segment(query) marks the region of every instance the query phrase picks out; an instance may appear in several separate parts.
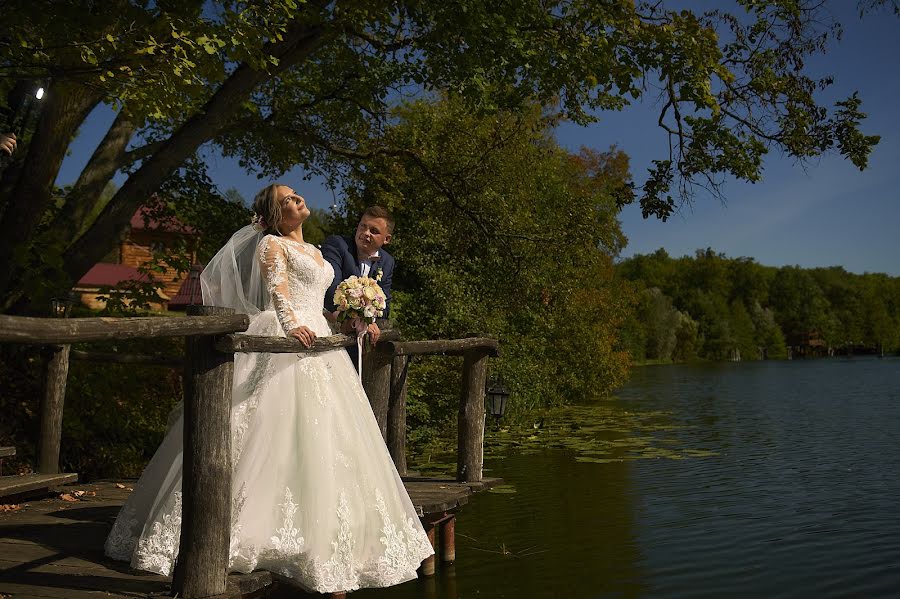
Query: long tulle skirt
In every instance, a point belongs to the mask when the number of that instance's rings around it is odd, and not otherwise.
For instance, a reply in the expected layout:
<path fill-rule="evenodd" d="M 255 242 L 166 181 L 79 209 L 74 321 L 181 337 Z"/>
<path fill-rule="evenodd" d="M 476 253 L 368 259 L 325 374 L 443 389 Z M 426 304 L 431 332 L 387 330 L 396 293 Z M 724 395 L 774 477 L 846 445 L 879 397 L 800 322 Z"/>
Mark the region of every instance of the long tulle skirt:
<path fill-rule="evenodd" d="M 291 578 L 308 591 L 334 592 L 393 585 L 414 578 L 419 563 L 434 553 L 388 452 L 355 371 L 345 350 L 316 354 L 236 354 L 232 409 L 232 511 L 229 571 L 246 573 L 261 568 Z M 182 415 L 175 413 L 169 431 L 116 520 L 105 547 L 108 556 L 130 562 L 134 568 L 170 575 L 180 541 L 182 466 Z M 282 335 L 273 312 L 265 312 L 253 318 L 248 334 Z M 329 334 L 324 319 L 316 328 L 318 334 Z"/>

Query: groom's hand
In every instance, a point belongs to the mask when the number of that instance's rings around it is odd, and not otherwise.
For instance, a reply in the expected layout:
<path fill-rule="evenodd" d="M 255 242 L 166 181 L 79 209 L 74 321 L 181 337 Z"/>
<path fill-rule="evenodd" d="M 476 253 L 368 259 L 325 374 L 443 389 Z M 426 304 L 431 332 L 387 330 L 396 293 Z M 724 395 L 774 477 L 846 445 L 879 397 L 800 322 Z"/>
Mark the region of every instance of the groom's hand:
<path fill-rule="evenodd" d="M 292 330 L 287 334 L 297 339 L 307 348 L 310 348 L 315 341 L 316 335 L 312 330 L 305 326 L 302 325 Z"/>

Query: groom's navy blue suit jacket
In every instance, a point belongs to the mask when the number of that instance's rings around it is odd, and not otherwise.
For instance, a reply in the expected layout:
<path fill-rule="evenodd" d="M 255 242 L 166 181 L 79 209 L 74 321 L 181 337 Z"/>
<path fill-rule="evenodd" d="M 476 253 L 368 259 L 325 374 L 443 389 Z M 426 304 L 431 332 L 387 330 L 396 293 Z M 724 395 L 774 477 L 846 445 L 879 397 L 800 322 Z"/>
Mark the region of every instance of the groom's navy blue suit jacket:
<path fill-rule="evenodd" d="M 334 278 L 326 293 L 324 304 L 329 311 L 334 311 L 336 307 L 333 300 L 335 291 L 338 285 L 347 278 L 354 275 L 361 276 L 360 268 L 356 245 L 353 238 L 333 235 L 326 238 L 321 248 L 323 257 L 330 262 L 334 270 Z M 380 259 L 373 263 L 369 274 L 369 278 L 376 278 L 376 274 L 381 270 L 381 279 L 378 284 L 384 292 L 387 300 L 383 318 L 388 318 L 391 300 L 391 285 L 395 259 L 382 247 L 379 252 Z"/>

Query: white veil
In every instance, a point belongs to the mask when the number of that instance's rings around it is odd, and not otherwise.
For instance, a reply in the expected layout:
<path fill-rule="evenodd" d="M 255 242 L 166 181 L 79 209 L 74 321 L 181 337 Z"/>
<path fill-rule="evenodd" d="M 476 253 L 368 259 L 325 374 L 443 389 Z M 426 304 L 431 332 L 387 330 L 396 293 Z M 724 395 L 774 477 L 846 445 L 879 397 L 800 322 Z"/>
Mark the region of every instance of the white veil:
<path fill-rule="evenodd" d="M 202 272 L 200 278 L 203 301 L 204 305 L 232 308 L 237 312 L 252 316 L 266 309 L 269 299 L 265 281 L 257 255 L 257 246 L 265 234 L 258 225 L 247 225 L 237 231 L 209 262 Z"/>

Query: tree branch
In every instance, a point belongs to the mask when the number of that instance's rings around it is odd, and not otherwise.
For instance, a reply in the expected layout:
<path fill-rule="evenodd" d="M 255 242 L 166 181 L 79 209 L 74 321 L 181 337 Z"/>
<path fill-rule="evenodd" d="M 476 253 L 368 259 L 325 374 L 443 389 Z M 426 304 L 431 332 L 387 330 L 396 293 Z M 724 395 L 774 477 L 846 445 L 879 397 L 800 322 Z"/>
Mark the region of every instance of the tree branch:
<path fill-rule="evenodd" d="M 308 26 L 295 25 L 284 36 L 283 41 L 270 45 L 266 52 L 279 59 L 278 65 L 269 72 L 256 71 L 246 64 L 239 66 L 228 78 L 204 106 L 164 142 L 161 148 L 146 160 L 118 191 L 89 230 L 69 248 L 64 265 L 65 272 L 73 279 L 80 277 L 102 256 L 109 242 L 123 233 L 131 216 L 159 185 L 159 182 L 178 169 L 199 146 L 212 138 L 228 125 L 229 120 L 260 83 L 308 58 L 324 42 L 325 30 L 322 25 Z"/>
<path fill-rule="evenodd" d="M 68 195 L 64 206 L 51 228 L 55 235 L 61 235 L 67 245 L 87 226 L 87 220 L 95 210 L 104 189 L 118 170 L 126 164 L 126 153 L 125 149 L 135 133 L 137 126 L 123 109 L 118 114 L 101 142 L 95 151 Z"/>

